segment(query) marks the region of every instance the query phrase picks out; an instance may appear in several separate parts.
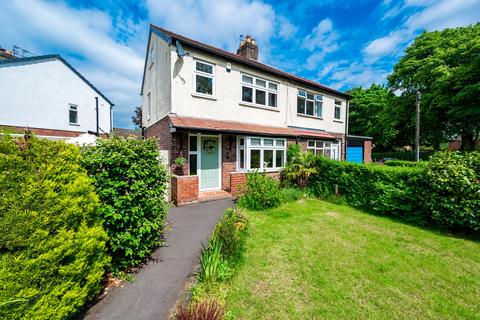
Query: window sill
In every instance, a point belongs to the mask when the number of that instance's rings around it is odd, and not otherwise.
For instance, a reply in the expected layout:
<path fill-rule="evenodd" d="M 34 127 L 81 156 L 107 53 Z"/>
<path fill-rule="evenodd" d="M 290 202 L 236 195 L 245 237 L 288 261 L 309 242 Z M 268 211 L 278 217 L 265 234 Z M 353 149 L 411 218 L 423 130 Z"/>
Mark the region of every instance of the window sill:
<path fill-rule="evenodd" d="M 69 125 L 74 126 L 80 126 L 80 124 L 78 123 L 69 123 Z"/>
<path fill-rule="evenodd" d="M 314 119 L 319 120 L 323 120 L 323 117 L 312 116 L 303 114 L 298 114 L 297 112 L 297 116 L 301 117 Z"/>
<path fill-rule="evenodd" d="M 261 172 L 265 172 L 270 173 L 279 172 L 285 169 L 283 168 L 285 167 L 280 167 L 282 168 L 277 168 L 259 169 L 246 169 L 248 170 L 242 169 L 237 169 L 237 171 L 233 173 L 251 173 L 256 171 Z"/>
<path fill-rule="evenodd" d="M 332 121 L 339 123 L 343 123 L 343 121 L 335 119 Z"/>
<path fill-rule="evenodd" d="M 240 102 L 239 105 L 242 106 L 248 107 L 261 109 L 270 111 L 279 112 L 281 111 L 276 107 L 271 107 L 259 105 L 251 103 L 245 102 Z"/>
<path fill-rule="evenodd" d="M 201 98 L 210 100 L 217 101 L 217 98 L 215 96 L 207 95 L 196 93 L 191 93 L 192 97 Z"/>

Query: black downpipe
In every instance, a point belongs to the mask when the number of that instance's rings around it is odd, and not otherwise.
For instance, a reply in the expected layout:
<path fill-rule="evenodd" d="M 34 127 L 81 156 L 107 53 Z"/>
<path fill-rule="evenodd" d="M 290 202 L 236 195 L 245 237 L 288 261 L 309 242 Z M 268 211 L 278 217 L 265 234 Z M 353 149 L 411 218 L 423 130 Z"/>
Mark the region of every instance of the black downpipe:
<path fill-rule="evenodd" d="M 98 101 L 98 97 L 95 97 L 96 103 L 96 135 L 99 136 L 99 114 Z"/>

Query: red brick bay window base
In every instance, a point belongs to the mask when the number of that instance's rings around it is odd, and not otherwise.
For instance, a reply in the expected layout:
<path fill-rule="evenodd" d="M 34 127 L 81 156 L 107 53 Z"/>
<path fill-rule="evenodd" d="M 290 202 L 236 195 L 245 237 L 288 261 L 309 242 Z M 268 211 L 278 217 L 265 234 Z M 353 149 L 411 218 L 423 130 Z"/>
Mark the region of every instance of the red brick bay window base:
<path fill-rule="evenodd" d="M 198 176 L 182 176 L 172 175 L 171 182 L 171 198 L 173 202 L 177 205 L 181 205 L 195 202 L 198 200 L 199 188 L 199 183 Z"/>

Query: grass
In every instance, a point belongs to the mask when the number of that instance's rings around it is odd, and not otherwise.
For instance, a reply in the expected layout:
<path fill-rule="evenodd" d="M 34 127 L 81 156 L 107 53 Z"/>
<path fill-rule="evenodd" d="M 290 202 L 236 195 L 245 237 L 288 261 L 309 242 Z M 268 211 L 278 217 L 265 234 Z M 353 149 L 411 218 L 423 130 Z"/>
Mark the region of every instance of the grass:
<path fill-rule="evenodd" d="M 251 223 L 244 265 L 228 285 L 227 310 L 236 319 L 447 319 L 480 319 L 480 242 L 454 237 L 439 231 L 425 229 L 397 222 L 386 217 L 370 215 L 344 205 L 315 200 L 299 200 L 268 211 L 247 213 Z"/>

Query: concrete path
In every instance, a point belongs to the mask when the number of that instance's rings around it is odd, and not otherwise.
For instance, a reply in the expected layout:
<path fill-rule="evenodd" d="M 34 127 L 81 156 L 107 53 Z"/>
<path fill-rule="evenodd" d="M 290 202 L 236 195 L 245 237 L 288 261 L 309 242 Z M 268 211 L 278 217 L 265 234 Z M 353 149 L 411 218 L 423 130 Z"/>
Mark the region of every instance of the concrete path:
<path fill-rule="evenodd" d="M 156 250 L 152 256 L 154 260 L 146 265 L 136 274 L 132 283 L 123 283 L 123 287 L 115 287 L 100 301 L 89 309 L 83 319 L 119 320 L 128 319 L 142 320 L 159 319 L 167 319 L 169 312 L 181 294 L 188 276 L 191 275 L 193 266 L 197 263 L 202 241 L 205 243 L 223 212 L 226 208 L 233 205 L 232 201 L 228 199 L 180 207 L 171 208 L 167 218 L 171 228 L 166 234 L 168 247 L 163 247 Z"/>

